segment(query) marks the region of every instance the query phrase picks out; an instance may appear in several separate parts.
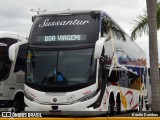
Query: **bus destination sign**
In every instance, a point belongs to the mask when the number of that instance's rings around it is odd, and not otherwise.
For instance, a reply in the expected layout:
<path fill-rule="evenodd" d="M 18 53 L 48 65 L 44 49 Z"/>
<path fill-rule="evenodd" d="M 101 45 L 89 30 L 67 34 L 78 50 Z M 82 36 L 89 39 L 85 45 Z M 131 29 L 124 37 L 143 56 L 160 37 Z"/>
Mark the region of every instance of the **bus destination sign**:
<path fill-rule="evenodd" d="M 61 41 L 86 41 L 86 35 L 84 34 L 74 34 L 70 35 L 50 35 L 42 36 L 38 36 L 37 42 L 55 42 L 58 41 L 56 42 Z"/>

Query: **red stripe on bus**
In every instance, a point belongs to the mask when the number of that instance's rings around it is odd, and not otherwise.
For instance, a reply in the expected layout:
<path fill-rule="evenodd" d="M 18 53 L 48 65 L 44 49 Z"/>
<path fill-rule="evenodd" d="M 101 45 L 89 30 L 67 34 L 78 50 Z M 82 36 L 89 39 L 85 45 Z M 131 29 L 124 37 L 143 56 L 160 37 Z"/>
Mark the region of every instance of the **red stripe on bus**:
<path fill-rule="evenodd" d="M 137 103 L 136 105 L 131 108 L 131 110 L 135 109 L 135 107 L 136 109 L 139 104 Z"/>

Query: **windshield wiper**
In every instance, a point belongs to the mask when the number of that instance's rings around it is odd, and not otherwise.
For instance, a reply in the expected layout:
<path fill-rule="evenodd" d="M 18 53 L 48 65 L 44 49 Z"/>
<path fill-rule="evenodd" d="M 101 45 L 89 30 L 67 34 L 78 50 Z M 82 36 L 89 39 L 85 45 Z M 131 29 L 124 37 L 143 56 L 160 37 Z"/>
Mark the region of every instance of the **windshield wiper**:
<path fill-rule="evenodd" d="M 74 81 L 70 81 L 69 79 L 68 84 L 71 83 L 82 84 L 86 84 L 86 82 Z"/>

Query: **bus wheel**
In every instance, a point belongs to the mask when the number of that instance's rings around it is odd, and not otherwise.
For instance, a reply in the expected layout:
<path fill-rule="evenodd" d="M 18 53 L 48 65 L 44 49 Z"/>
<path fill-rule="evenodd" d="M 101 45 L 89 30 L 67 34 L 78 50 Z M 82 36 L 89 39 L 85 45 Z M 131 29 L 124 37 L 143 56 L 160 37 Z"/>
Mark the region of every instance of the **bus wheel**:
<path fill-rule="evenodd" d="M 142 111 L 142 102 L 140 98 L 139 97 L 139 102 L 138 111 Z"/>
<path fill-rule="evenodd" d="M 13 112 L 18 112 L 16 113 L 23 111 L 24 111 L 25 106 L 24 101 L 24 97 L 23 93 L 18 93 L 15 97 L 13 104 L 13 108 L 16 110 Z"/>
<path fill-rule="evenodd" d="M 110 99 L 108 105 L 108 114 L 109 116 L 113 116 L 114 114 L 114 99 Z"/>
<path fill-rule="evenodd" d="M 13 106 L 13 107 L 15 111 L 14 112 L 18 113 L 22 111 L 23 110 L 24 110 L 23 106 L 25 106 L 19 101 L 14 101 Z"/>
<path fill-rule="evenodd" d="M 115 111 L 116 114 L 120 114 L 121 110 L 121 105 L 120 98 L 118 98 L 116 102 Z"/>
<path fill-rule="evenodd" d="M 142 107 L 143 110 L 143 96 L 141 101 Z"/>

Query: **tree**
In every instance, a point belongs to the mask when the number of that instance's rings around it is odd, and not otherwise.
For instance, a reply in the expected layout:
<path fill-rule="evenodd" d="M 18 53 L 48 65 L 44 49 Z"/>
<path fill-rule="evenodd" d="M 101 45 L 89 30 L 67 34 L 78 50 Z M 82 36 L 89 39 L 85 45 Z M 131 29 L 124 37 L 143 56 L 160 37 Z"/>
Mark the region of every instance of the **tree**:
<path fill-rule="evenodd" d="M 160 84 L 158 64 L 158 54 L 157 37 L 157 28 L 160 29 L 160 10 L 160 3 L 155 0 L 146 0 L 147 8 L 147 14 L 146 12 L 144 16 L 139 16 L 138 18 L 137 25 L 133 30 L 131 34 L 131 38 L 134 39 L 135 39 L 137 35 L 141 35 L 144 31 L 145 34 L 148 29 L 149 35 L 149 46 L 150 64 L 150 75 L 152 80 L 151 84 L 152 96 L 152 102 L 151 107 L 152 111 L 160 111 L 160 103 L 159 105 L 160 99 Z"/>
<path fill-rule="evenodd" d="M 118 39 L 120 39 L 124 41 L 126 41 L 126 36 L 125 32 L 121 29 L 119 25 L 115 23 L 108 17 L 107 18 L 103 18 L 102 21 L 102 33 L 106 33 L 106 34 L 110 35 L 112 31 L 112 35 Z"/>
<path fill-rule="evenodd" d="M 146 0 L 147 6 L 148 19 L 149 33 L 149 47 L 150 63 L 150 75 L 152 80 L 151 84 L 152 96 L 152 106 L 151 104 L 152 111 L 160 111 L 160 103 L 159 105 L 160 99 L 160 87 L 159 70 L 158 57 L 158 53 L 157 36 L 157 19 L 156 10 L 157 0 Z"/>
<path fill-rule="evenodd" d="M 139 15 L 136 20 L 133 21 L 135 21 L 135 25 L 133 29 L 132 30 L 131 35 L 131 39 L 134 40 L 138 37 L 136 36 L 141 36 L 144 32 L 144 34 L 148 33 L 148 18 L 147 11 L 145 11 L 144 15 Z M 156 12 L 157 14 L 157 29 L 160 29 L 160 2 L 158 2 L 156 6 L 157 6 Z"/>

